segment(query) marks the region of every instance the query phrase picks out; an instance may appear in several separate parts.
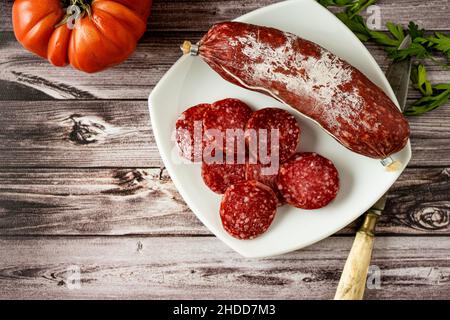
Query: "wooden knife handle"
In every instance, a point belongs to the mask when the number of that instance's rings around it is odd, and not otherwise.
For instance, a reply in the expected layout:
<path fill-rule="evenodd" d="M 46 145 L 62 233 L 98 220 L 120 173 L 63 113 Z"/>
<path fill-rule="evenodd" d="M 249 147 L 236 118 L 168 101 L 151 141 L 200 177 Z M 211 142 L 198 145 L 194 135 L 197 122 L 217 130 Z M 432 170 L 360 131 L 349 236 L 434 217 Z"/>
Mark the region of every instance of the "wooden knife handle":
<path fill-rule="evenodd" d="M 366 285 L 368 271 L 371 259 L 374 241 L 374 231 L 378 216 L 377 214 L 369 212 L 366 216 L 363 225 L 357 233 L 352 248 L 348 257 L 342 274 L 339 283 L 334 299 L 337 300 L 362 300 Z"/>

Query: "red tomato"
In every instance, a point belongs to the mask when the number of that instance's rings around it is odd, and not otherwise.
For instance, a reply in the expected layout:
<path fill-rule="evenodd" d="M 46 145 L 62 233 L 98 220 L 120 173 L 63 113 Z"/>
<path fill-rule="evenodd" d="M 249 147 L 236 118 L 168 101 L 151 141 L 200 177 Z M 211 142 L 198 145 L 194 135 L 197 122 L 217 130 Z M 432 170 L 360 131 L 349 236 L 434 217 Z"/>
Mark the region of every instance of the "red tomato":
<path fill-rule="evenodd" d="M 125 61 L 135 49 L 138 41 L 146 30 L 146 24 L 150 11 L 152 0 L 51 0 L 15 0 L 12 13 L 14 32 L 17 39 L 26 49 L 48 60 L 56 66 L 63 66 L 69 63 L 75 68 L 89 73 L 97 72 Z M 74 11 L 68 12 L 67 8 L 75 3 L 81 12 L 80 18 L 75 20 Z"/>

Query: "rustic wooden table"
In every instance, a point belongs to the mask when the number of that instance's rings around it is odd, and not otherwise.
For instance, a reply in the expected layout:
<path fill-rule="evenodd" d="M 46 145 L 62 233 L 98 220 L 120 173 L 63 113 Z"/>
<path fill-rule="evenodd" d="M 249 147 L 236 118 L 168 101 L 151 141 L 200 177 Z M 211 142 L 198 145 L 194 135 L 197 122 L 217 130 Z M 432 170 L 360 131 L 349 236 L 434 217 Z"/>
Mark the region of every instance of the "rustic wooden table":
<path fill-rule="evenodd" d="M 13 37 L 10 12 L 13 1 L 1 0 L 0 31 L 0 298 L 254 298 L 301 299 L 332 298 L 354 235 L 354 226 L 349 226 L 333 237 L 300 251 L 272 258 L 256 260 L 242 258 L 210 234 L 184 203 L 163 167 L 150 126 L 146 98 L 161 77 L 180 56 L 178 45 L 185 39 L 199 39 L 213 22 L 230 19 L 277 0 L 225 0 L 155 1 L 148 29 L 135 54 L 124 64 L 99 74 L 87 75 L 68 68 L 55 68 L 24 50 Z M 367 298 L 450 298 L 450 104 L 424 116 L 410 119 L 412 130 L 413 160 L 390 194 L 386 212 L 380 223 L 372 262 L 381 269 L 381 288 L 366 291 Z M 380 2 L 383 22 L 390 21 L 406 24 L 412 19 L 429 30 L 450 31 L 450 1 L 384 0 Z M 430 78 L 434 82 L 450 82 L 450 74 L 429 63 Z M 67 285 L 71 265 L 81 269 L 81 287 L 77 289 Z M 388 62 L 383 51 L 373 44 L 367 46 L 384 70 Z M 411 91 L 409 100 L 417 99 L 417 91 Z"/>

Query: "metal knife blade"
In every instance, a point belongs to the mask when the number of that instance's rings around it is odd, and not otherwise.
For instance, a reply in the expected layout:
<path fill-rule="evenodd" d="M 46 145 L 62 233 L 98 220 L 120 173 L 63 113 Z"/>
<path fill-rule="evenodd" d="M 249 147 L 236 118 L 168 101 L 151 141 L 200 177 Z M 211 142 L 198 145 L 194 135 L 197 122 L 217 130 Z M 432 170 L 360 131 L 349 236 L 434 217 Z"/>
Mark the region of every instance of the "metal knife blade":
<path fill-rule="evenodd" d="M 397 98 L 400 107 L 403 112 L 406 106 L 406 102 L 409 86 L 411 70 L 411 59 L 407 59 L 399 62 L 393 62 L 389 67 L 386 73 L 386 76 Z M 408 47 L 411 43 L 411 38 L 408 34 L 400 45 L 398 49 L 404 49 Z"/>
<path fill-rule="evenodd" d="M 406 60 L 391 63 L 386 73 L 386 77 L 390 84 L 398 101 L 401 110 L 403 111 L 406 107 L 406 103 L 409 87 L 412 63 L 411 59 L 406 59 Z M 376 202 L 368 212 L 374 213 L 380 216 L 385 207 L 387 198 L 387 194 L 385 194 Z M 404 49 L 408 47 L 411 43 L 411 38 L 408 34 L 400 45 L 398 49 Z"/>

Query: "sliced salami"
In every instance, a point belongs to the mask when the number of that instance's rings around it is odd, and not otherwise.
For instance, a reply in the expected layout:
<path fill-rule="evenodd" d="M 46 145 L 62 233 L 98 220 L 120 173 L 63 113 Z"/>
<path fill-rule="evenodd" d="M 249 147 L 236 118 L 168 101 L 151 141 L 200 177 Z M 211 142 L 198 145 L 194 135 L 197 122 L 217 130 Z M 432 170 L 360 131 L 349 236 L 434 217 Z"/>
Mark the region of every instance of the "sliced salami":
<path fill-rule="evenodd" d="M 295 117 L 285 110 L 277 108 L 264 108 L 253 113 L 246 126 L 246 138 L 248 146 L 258 146 L 258 148 L 249 148 L 250 151 L 253 157 L 258 158 L 258 154 L 254 154 L 256 150 L 261 150 L 261 144 L 264 143 L 267 145 L 267 155 L 272 155 L 272 151 L 278 150 L 279 159 L 280 163 L 285 161 L 296 152 L 300 139 L 301 130 Z M 272 150 L 271 145 L 271 132 L 274 130 L 278 130 L 278 144 L 274 143 L 276 149 Z M 265 133 L 267 131 L 267 139 L 262 139 L 260 135 Z M 263 129 L 266 131 L 261 131 Z"/>
<path fill-rule="evenodd" d="M 209 164 L 203 161 L 202 168 L 202 177 L 205 184 L 214 192 L 221 194 L 225 193 L 228 187 L 232 185 L 241 181 L 245 180 L 245 164 L 225 164 L 227 163 L 219 164 L 215 163 Z"/>
<path fill-rule="evenodd" d="M 278 200 L 278 205 L 280 206 L 286 203 L 281 193 L 278 189 L 277 184 L 277 179 L 279 170 L 279 166 L 274 172 L 274 169 L 270 168 L 266 165 L 258 164 L 253 164 L 247 163 L 246 168 L 246 180 L 255 180 L 259 182 L 264 184 L 272 189 L 276 195 Z"/>
<path fill-rule="evenodd" d="M 202 160 L 203 142 L 202 144 L 203 130 L 203 117 L 206 110 L 210 108 L 211 104 L 201 104 L 191 107 L 181 114 L 176 123 L 176 139 L 181 155 L 188 160 L 198 162 Z M 194 145 L 195 125 L 199 126 L 198 130 L 200 134 L 200 141 L 197 141 L 198 145 Z"/>
<path fill-rule="evenodd" d="M 216 102 L 204 113 L 204 129 L 206 140 L 206 145 L 213 142 L 218 148 L 223 150 L 229 154 L 239 151 L 245 152 L 244 132 L 245 126 L 252 113 L 251 108 L 243 102 L 237 99 L 225 99 Z M 233 130 L 240 130 L 241 131 L 240 138 L 242 141 L 232 138 L 230 139 L 233 144 L 229 144 L 235 146 L 227 148 L 226 137 L 227 131 L 228 129 Z M 217 144 L 215 133 L 220 132 L 223 136 L 223 143 Z M 239 150 L 237 142 L 241 142 L 244 150 Z M 236 131 L 237 135 L 240 131 Z"/>
<path fill-rule="evenodd" d="M 278 188 L 286 201 L 293 206 L 304 209 L 316 209 L 324 207 L 330 203 L 337 195 L 339 188 L 339 175 L 337 170 L 332 162 L 324 157 L 314 153 L 298 153 L 281 166 L 278 178 Z"/>
<path fill-rule="evenodd" d="M 232 236 L 239 239 L 252 239 L 264 233 L 270 226 L 274 218 L 277 207 L 277 199 L 275 194 L 270 188 L 263 184 L 253 180 L 238 183 L 233 185 L 227 189 L 221 203 L 220 210 L 220 215 L 224 229 Z"/>

